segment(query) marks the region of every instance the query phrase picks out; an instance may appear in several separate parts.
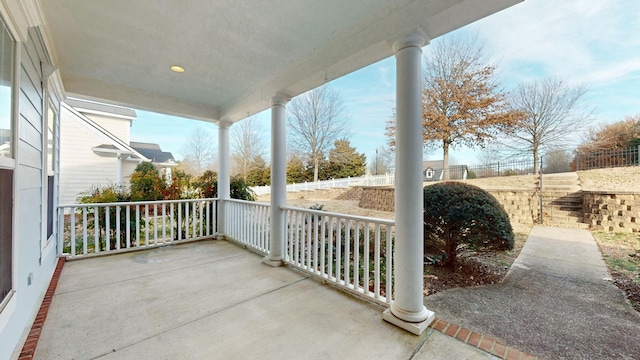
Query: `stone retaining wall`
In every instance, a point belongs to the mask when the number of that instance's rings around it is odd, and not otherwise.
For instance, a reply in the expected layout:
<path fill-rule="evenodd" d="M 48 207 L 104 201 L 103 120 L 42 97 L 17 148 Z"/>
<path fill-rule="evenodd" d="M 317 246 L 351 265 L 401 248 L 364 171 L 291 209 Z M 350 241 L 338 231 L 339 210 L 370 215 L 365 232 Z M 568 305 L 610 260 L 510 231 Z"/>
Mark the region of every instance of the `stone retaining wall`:
<path fill-rule="evenodd" d="M 640 232 L 640 193 L 616 191 L 615 192 L 595 191 L 583 191 L 583 203 L 584 221 L 589 224 L 591 230 L 602 230 L 620 232 L 631 232 L 636 233 Z"/>
<path fill-rule="evenodd" d="M 494 196 L 503 207 L 513 223 L 532 224 L 537 220 L 539 212 L 539 196 L 537 191 L 533 190 L 519 190 L 501 189 L 499 190 L 487 190 L 490 194 Z M 394 203 L 395 189 L 391 187 L 380 187 L 371 186 L 367 187 L 354 187 L 347 193 L 349 198 L 343 200 L 359 200 L 359 207 L 374 210 L 393 212 L 395 208 Z"/>

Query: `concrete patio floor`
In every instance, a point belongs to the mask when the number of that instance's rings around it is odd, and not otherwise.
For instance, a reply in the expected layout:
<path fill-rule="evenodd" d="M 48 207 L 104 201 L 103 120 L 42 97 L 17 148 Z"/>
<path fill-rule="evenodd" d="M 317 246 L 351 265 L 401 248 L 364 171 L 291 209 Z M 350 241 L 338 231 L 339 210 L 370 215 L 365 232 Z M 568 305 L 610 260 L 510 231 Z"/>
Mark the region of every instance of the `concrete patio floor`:
<path fill-rule="evenodd" d="M 351 296 L 285 267 L 274 268 L 261 264 L 261 257 L 225 241 L 212 240 L 179 245 L 150 250 L 68 262 L 64 268 L 35 352 L 35 359 L 280 359 L 284 358 L 327 359 L 484 359 L 496 357 L 430 328 L 421 336 L 416 336 L 382 321 L 382 307 Z"/>

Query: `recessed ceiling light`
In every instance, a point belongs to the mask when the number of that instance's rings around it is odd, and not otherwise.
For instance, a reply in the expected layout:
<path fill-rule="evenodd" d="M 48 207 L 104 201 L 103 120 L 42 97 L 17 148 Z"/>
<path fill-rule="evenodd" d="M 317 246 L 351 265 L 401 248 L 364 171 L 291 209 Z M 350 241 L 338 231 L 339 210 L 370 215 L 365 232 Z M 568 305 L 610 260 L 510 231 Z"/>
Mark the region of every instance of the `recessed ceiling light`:
<path fill-rule="evenodd" d="M 186 70 L 182 67 L 177 65 L 174 65 L 170 67 L 171 70 L 178 73 L 182 73 Z"/>

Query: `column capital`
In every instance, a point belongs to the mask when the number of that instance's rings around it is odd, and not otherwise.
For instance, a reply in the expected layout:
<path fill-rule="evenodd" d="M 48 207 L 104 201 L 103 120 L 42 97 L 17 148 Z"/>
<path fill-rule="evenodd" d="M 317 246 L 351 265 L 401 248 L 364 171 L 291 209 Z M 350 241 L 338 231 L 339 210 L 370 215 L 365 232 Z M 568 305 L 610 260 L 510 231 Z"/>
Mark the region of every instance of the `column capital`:
<path fill-rule="evenodd" d="M 392 45 L 394 52 L 398 52 L 398 51 L 408 47 L 420 47 L 424 46 L 428 44 L 430 40 L 425 31 L 421 27 L 416 27 L 412 32 L 408 33 L 401 37 L 397 40 Z"/>
<path fill-rule="evenodd" d="M 219 128 L 224 129 L 229 129 L 230 127 L 233 123 L 225 121 L 219 121 L 217 125 Z"/>
<path fill-rule="evenodd" d="M 291 97 L 281 94 L 276 94 L 276 95 L 272 97 L 271 102 L 272 106 L 286 106 L 286 104 L 290 101 Z"/>

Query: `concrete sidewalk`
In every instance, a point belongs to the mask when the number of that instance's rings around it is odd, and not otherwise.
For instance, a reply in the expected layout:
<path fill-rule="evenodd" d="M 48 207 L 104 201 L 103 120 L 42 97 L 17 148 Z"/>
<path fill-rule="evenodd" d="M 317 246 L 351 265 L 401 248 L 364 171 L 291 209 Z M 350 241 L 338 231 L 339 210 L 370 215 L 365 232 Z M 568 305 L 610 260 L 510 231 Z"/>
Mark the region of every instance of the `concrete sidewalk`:
<path fill-rule="evenodd" d="M 534 227 L 524 247 L 502 283 L 481 287 L 448 290 L 425 298 L 425 305 L 443 319 L 481 333 L 495 337 L 508 345 L 537 355 L 545 359 L 640 359 L 640 315 L 627 303 L 623 293 L 608 280 L 609 274 L 600 252 L 591 234 L 587 230 L 550 227 Z"/>

